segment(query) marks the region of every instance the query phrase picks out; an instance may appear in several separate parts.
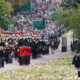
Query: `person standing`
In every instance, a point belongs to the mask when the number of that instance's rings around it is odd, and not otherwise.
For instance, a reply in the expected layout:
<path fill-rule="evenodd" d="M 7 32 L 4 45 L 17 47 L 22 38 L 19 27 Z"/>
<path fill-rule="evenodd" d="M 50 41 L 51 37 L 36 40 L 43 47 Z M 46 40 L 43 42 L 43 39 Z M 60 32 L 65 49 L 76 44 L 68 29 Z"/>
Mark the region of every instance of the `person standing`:
<path fill-rule="evenodd" d="M 18 48 L 18 61 L 20 66 L 24 65 L 23 64 L 23 52 L 22 51 L 23 47 L 21 46 L 19 47 Z"/>
<path fill-rule="evenodd" d="M 76 53 L 73 58 L 72 63 L 77 69 L 78 71 L 78 77 L 80 77 L 80 53 Z"/>
<path fill-rule="evenodd" d="M 70 46 L 72 53 L 74 51 L 73 47 L 73 43 L 72 41 Z"/>
<path fill-rule="evenodd" d="M 30 58 L 32 50 L 31 47 L 25 46 L 24 45 L 18 48 L 18 53 L 19 63 L 21 66 L 24 65 L 29 65 L 30 63 Z"/>
<path fill-rule="evenodd" d="M 3 46 L 0 46 L 0 67 L 4 67 L 4 63 L 5 55 L 5 51 Z"/>
<path fill-rule="evenodd" d="M 76 52 L 79 53 L 80 51 L 80 40 L 77 41 L 75 47 L 76 45 Z"/>
<path fill-rule="evenodd" d="M 23 55 L 24 53 L 23 60 L 23 64 L 25 65 L 29 65 L 30 63 L 30 57 L 32 52 L 32 48 L 28 46 L 24 46 L 23 49 Z"/>
<path fill-rule="evenodd" d="M 7 64 L 12 63 L 11 56 L 10 57 L 11 52 L 9 47 L 7 46 L 5 50 L 5 60 Z"/>
<path fill-rule="evenodd" d="M 38 55 L 37 50 L 37 45 L 36 40 L 34 40 L 31 42 L 32 54 L 32 59 L 37 59 Z"/>

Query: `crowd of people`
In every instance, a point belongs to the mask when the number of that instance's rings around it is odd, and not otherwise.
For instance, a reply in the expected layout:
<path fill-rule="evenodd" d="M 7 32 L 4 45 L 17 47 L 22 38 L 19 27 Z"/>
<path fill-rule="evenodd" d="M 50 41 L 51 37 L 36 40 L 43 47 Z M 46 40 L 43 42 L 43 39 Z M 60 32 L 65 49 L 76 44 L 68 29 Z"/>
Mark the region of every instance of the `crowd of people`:
<path fill-rule="evenodd" d="M 13 14 L 10 16 L 14 19 L 18 19 L 18 22 L 13 25 L 14 29 L 13 31 L 17 32 L 15 31 L 20 31 L 23 30 L 21 31 L 26 32 L 34 28 L 33 23 L 35 20 L 42 20 L 44 17 L 46 20 L 46 27 L 49 27 L 52 22 L 51 17 L 50 19 L 50 14 L 56 11 L 53 6 L 53 1 L 51 0 L 44 0 L 46 1 L 42 0 L 38 1 L 37 0 L 33 0 L 32 3 L 33 7 L 32 5 L 32 11 L 31 12 L 27 11 L 22 11 L 15 14 Z"/>
<path fill-rule="evenodd" d="M 50 38 L 50 40 L 45 40 L 39 37 L 27 37 L 23 38 L 16 39 L 10 38 L 2 40 L 1 38 L 0 45 L 0 67 L 4 67 L 5 62 L 4 64 L 5 61 L 7 65 L 8 64 L 13 63 L 13 59 L 14 59 L 20 63 L 18 64 L 22 66 L 23 65 L 29 65 L 30 63 L 30 59 L 32 58 L 33 59 L 37 59 L 38 57 L 42 57 L 42 55 L 50 54 L 49 53 L 49 47 L 51 47 L 53 49 L 57 49 L 59 45 L 59 41 L 60 42 L 57 37 Z"/>
<path fill-rule="evenodd" d="M 27 34 L 30 34 L 31 36 L 37 34 L 35 35 L 44 36 L 45 38 L 49 38 L 49 36 L 53 34 L 59 37 L 62 35 L 65 30 L 64 31 L 63 27 L 55 27 L 57 26 L 52 27 L 51 23 L 52 25 L 53 21 L 51 19 L 50 15 L 55 12 L 57 12 L 56 8 L 53 6 L 55 2 L 52 0 L 33 0 L 32 3 L 32 11 L 31 12 L 27 11 L 25 11 L 17 12 L 16 14 L 12 14 L 11 17 L 14 19 L 18 19 L 18 22 L 14 23 L 16 24 L 10 25 L 12 27 L 9 28 L 12 33 L 19 32 L 23 32 Z M 46 21 L 45 29 L 41 30 L 34 29 L 33 22 L 36 20 L 42 20 L 44 17 Z"/>
<path fill-rule="evenodd" d="M 13 19 L 17 19 L 19 21 L 14 24 L 9 26 L 11 27 L 9 28 L 11 32 L 8 37 L 10 36 L 11 37 L 7 39 L 1 39 L 0 44 L 0 67 L 4 67 L 4 62 L 8 63 L 6 64 L 13 63 L 13 59 L 17 60 L 19 63 L 19 65 L 26 65 L 30 64 L 30 60 L 31 58 L 35 59 L 42 56 L 42 55 L 49 54 L 49 48 L 51 47 L 52 52 L 53 54 L 53 50 L 57 49 L 59 45 L 60 41 L 59 38 L 60 36 L 58 35 L 61 35 L 64 31 L 63 27 L 58 27 L 54 28 L 52 27 L 51 29 L 51 23 L 53 22 L 50 17 L 50 13 L 51 14 L 54 12 L 56 12 L 56 10 L 53 5 L 53 0 L 43 0 L 37 1 L 39 0 L 33 0 L 32 8 L 32 12 L 26 11 L 17 12 L 16 14 L 12 14 L 11 16 Z M 42 20 L 44 17 L 46 20 L 46 28 L 44 30 L 40 30 L 34 29 L 33 25 L 33 21 L 36 20 Z M 17 35 L 15 34 L 13 33 L 17 33 L 15 32 L 19 32 L 22 33 Z M 15 35 L 9 36 L 12 34 L 11 33 Z M 5 35 L 3 36 L 2 34 L 2 37 L 5 37 Z M 23 35 L 21 34 L 24 33 Z M 16 39 L 15 37 L 16 35 Z"/>

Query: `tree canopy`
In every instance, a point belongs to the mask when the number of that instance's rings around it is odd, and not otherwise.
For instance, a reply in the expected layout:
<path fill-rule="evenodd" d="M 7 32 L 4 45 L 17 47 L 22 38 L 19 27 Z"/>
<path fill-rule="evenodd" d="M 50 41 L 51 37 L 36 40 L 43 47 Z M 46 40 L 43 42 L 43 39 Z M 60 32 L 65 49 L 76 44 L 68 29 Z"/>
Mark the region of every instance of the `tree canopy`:
<path fill-rule="evenodd" d="M 79 36 L 80 32 L 80 4 L 79 3 L 75 3 L 77 4 L 77 8 L 75 7 L 70 7 L 66 9 L 61 11 L 62 12 L 59 12 L 60 15 L 56 22 L 57 25 L 62 25 L 63 24 L 66 28 L 68 30 L 73 30 L 74 29 L 75 36 L 76 38 L 80 38 L 80 34 Z"/>
<path fill-rule="evenodd" d="M 11 20 L 10 15 L 16 8 L 21 6 L 25 4 L 26 3 L 28 3 L 26 2 L 31 0 L 0 0 L 0 27 L 4 28 L 5 27 L 9 27 L 7 26 L 17 21 L 12 19 Z"/>
<path fill-rule="evenodd" d="M 9 14 L 13 11 L 12 4 L 9 2 L 4 0 L 0 0 L 0 10 L 4 11 L 5 11 L 5 14 Z M 0 12 L 1 14 L 1 11 Z"/>
<path fill-rule="evenodd" d="M 4 28 L 5 27 L 6 27 L 10 24 L 14 22 L 9 16 L 12 11 L 13 11 L 12 4 L 4 0 L 0 0 L 0 27 Z"/>
<path fill-rule="evenodd" d="M 10 2 L 13 6 L 14 8 L 19 7 L 23 5 L 29 1 L 31 0 L 4 0 Z"/>
<path fill-rule="evenodd" d="M 78 5 L 76 4 L 80 4 L 80 0 L 68 0 L 65 2 L 64 3 L 62 6 L 66 8 L 72 8 L 70 7 L 77 8 L 78 8 Z"/>

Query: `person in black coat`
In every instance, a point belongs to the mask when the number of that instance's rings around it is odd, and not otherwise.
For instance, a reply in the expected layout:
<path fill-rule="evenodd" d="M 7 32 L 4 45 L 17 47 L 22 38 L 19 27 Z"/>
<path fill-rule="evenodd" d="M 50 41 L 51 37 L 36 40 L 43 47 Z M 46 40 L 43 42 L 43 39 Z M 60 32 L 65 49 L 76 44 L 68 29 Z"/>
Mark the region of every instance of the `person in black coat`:
<path fill-rule="evenodd" d="M 4 67 L 4 63 L 5 55 L 5 51 L 3 47 L 4 46 L 0 46 L 0 67 Z"/>
<path fill-rule="evenodd" d="M 37 50 L 37 45 L 36 40 L 34 40 L 31 42 L 32 54 L 32 58 L 35 59 L 38 57 Z"/>
<path fill-rule="evenodd" d="M 74 50 L 73 43 L 72 41 L 70 46 L 72 53 Z"/>
<path fill-rule="evenodd" d="M 12 63 L 11 56 L 10 57 L 11 52 L 9 47 L 6 47 L 5 52 L 5 60 L 7 64 L 10 63 Z"/>
<path fill-rule="evenodd" d="M 47 54 L 49 54 L 49 41 L 48 40 L 44 42 L 46 43 L 45 47 L 46 45 L 45 52 Z"/>
<path fill-rule="evenodd" d="M 72 63 L 77 69 L 78 71 L 78 77 L 80 77 L 80 53 L 76 53 L 73 58 Z"/>
<path fill-rule="evenodd" d="M 43 47 L 42 42 L 43 44 L 42 40 L 38 40 L 37 43 L 37 51 L 38 57 L 41 57 L 41 55 L 43 52 Z"/>

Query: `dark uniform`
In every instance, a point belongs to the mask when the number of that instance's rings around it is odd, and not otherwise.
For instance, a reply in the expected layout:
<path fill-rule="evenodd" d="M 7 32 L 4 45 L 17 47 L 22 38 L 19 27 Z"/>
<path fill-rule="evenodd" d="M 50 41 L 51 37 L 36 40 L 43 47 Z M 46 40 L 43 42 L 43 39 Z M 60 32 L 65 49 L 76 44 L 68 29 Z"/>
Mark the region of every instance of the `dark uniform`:
<path fill-rule="evenodd" d="M 1 45 L 0 54 L 0 67 L 4 67 L 4 63 L 5 55 L 5 51 Z"/>
<path fill-rule="evenodd" d="M 78 77 L 80 77 L 80 53 L 75 53 L 77 54 L 73 57 L 72 64 L 77 68 L 78 72 Z"/>
<path fill-rule="evenodd" d="M 36 49 L 38 58 L 39 57 L 41 57 L 42 51 L 42 45 L 40 40 L 38 40 L 36 42 L 37 48 Z"/>
<path fill-rule="evenodd" d="M 46 44 L 44 40 L 40 41 L 41 50 L 41 54 L 45 55 L 46 53 Z"/>
<path fill-rule="evenodd" d="M 49 54 L 49 42 L 48 41 L 46 42 L 45 43 L 43 50 L 44 54 Z"/>
<path fill-rule="evenodd" d="M 10 63 L 12 63 L 12 60 L 10 54 L 11 56 L 11 52 L 9 47 L 7 47 L 5 51 L 5 60 L 7 64 Z"/>
<path fill-rule="evenodd" d="M 70 46 L 72 53 L 74 51 L 73 46 L 73 44 L 72 41 Z"/>
<path fill-rule="evenodd" d="M 34 40 L 31 42 L 32 52 L 32 58 L 35 59 L 38 57 L 37 48 L 37 44 L 36 40 Z"/>

